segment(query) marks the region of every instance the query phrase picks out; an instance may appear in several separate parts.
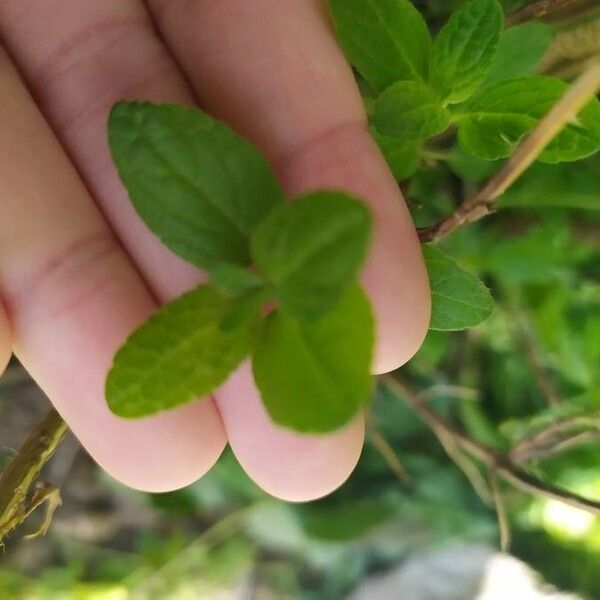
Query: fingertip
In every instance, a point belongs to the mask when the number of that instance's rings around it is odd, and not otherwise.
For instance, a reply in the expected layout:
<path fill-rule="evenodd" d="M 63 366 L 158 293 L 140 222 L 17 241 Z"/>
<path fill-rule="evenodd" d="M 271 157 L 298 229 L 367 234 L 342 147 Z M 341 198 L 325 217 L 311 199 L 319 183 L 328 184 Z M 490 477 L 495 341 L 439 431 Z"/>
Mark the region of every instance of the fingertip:
<path fill-rule="evenodd" d="M 12 353 L 12 337 L 10 332 L 10 328 L 7 316 L 2 306 L 0 304 L 0 374 L 1 376 L 8 364 Z"/>
<path fill-rule="evenodd" d="M 246 461 L 243 466 L 256 483 L 270 495 L 285 501 L 295 503 L 303 503 L 318 500 L 334 492 L 346 482 L 353 472 L 360 458 L 364 442 L 365 434 L 364 418 L 362 414 L 342 430 L 318 438 L 313 436 L 301 439 L 289 439 L 284 442 L 293 445 L 292 452 L 296 451 L 305 456 L 298 469 L 287 475 L 282 471 L 270 473 L 264 471 L 261 465 L 252 464 L 252 461 Z M 322 464 L 320 458 L 324 460 Z"/>
<path fill-rule="evenodd" d="M 271 440 L 275 447 L 287 453 L 283 461 L 267 457 L 263 459 L 252 444 L 245 444 L 240 439 L 232 448 L 239 462 L 251 479 L 268 494 L 280 500 L 295 503 L 304 503 L 320 499 L 332 493 L 345 483 L 355 469 L 361 454 L 365 435 L 364 420 L 362 416 L 340 431 L 319 437 L 313 436 L 299 436 L 284 431 L 272 436 Z"/>
<path fill-rule="evenodd" d="M 364 277 L 365 286 L 369 290 L 376 318 L 376 346 L 373 370 L 377 374 L 383 374 L 397 369 L 408 362 L 419 350 L 428 332 L 431 313 L 431 296 L 427 272 L 418 242 L 412 243 L 395 243 L 391 249 L 384 246 L 386 234 L 382 232 L 375 247 Z"/>
<path fill-rule="evenodd" d="M 212 402 L 201 401 L 158 416 L 133 421 L 117 419 L 110 415 L 107 433 L 101 444 L 86 442 L 86 447 L 95 460 L 110 476 L 130 488 L 149 493 L 165 493 L 186 487 L 201 478 L 213 467 L 227 445 L 220 418 Z"/>
<path fill-rule="evenodd" d="M 364 440 L 364 417 L 360 415 L 344 428 L 330 434 L 319 436 L 300 435 L 274 425 L 265 411 L 257 391 L 253 384 L 250 366 L 246 364 L 235 373 L 219 392 L 217 401 L 230 441 L 231 447 L 242 467 L 255 482 L 270 495 L 289 502 L 306 502 L 320 498 L 332 492 L 345 482 L 355 468 L 360 456 Z"/>

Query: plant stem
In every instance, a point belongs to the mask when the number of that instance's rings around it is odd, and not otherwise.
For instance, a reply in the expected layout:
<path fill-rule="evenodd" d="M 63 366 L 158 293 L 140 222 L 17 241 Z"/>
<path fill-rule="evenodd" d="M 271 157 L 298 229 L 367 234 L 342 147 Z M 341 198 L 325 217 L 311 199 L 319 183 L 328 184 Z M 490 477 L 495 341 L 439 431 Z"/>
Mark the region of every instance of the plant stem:
<path fill-rule="evenodd" d="M 0 544 L 7 533 L 20 524 L 43 500 L 43 496 L 34 494 L 33 498 L 29 499 L 30 490 L 37 479 L 43 467 L 48 461 L 66 434 L 67 426 L 63 420 L 53 408 L 29 433 L 22 446 L 0 477 Z"/>
<path fill-rule="evenodd" d="M 136 585 L 132 586 L 131 593 L 131 599 L 147 599 L 155 589 L 160 587 L 178 566 L 193 558 L 196 551 L 203 549 L 208 552 L 216 546 L 226 541 L 245 527 L 249 513 L 258 506 L 258 502 L 240 508 L 230 513 L 204 531 L 186 547 Z"/>
<path fill-rule="evenodd" d="M 394 450 L 384 436 L 375 425 L 371 424 L 371 441 L 383 458 L 392 472 L 403 485 L 408 486 L 412 486 L 413 482 L 411 477 Z"/>
<path fill-rule="evenodd" d="M 498 521 L 500 534 L 500 544 L 502 552 L 509 552 L 511 541 L 511 533 L 506 508 L 498 479 L 495 473 L 491 473 L 490 480 Z"/>
<path fill-rule="evenodd" d="M 560 12 L 569 8 L 582 4 L 581 0 L 537 0 L 508 14 L 505 20 L 505 25 L 508 27 L 532 20 L 537 19 Z"/>
<path fill-rule="evenodd" d="M 564 489 L 542 481 L 527 472 L 513 462 L 509 455 L 498 452 L 458 431 L 454 427 L 447 423 L 432 409 L 428 406 L 421 396 L 397 379 L 390 376 L 384 376 L 382 381 L 397 395 L 403 398 L 428 426 L 440 440 L 449 436 L 467 453 L 489 468 L 492 473 L 523 492 L 539 497 L 552 499 L 591 513 L 600 516 L 600 502 L 589 499 L 570 492 Z"/>
<path fill-rule="evenodd" d="M 437 223 L 418 232 L 422 243 L 437 243 L 464 225 L 477 221 L 493 212 L 498 198 L 520 177 L 567 124 L 575 120 L 578 113 L 596 94 L 600 88 L 600 60 L 595 60 L 572 85 L 566 93 L 540 122 L 533 131 L 521 144 L 499 172 L 480 190 L 461 204 L 454 213 Z"/>
<path fill-rule="evenodd" d="M 598 414 L 594 415 L 579 415 L 554 421 L 546 427 L 523 438 L 511 449 L 509 455 L 513 462 L 520 464 L 536 459 L 550 456 L 575 444 L 590 441 L 590 436 L 581 437 L 582 433 L 595 434 L 595 438 L 600 432 L 600 420 Z"/>

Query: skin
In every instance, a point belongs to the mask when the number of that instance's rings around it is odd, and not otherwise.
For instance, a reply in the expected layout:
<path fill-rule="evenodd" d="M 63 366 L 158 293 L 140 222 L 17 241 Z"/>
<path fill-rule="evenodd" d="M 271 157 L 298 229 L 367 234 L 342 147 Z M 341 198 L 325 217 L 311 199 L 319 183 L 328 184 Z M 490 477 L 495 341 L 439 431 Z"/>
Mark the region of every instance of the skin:
<path fill-rule="evenodd" d="M 2 306 L 0 304 L 0 375 L 1 375 L 9 361 L 11 353 L 12 341 L 10 335 L 10 328 L 7 316 Z"/>
<path fill-rule="evenodd" d="M 331 492 L 347 478 L 358 460 L 364 437 L 363 416 L 341 431 L 322 437 L 299 436 L 275 427 L 264 413 L 247 365 L 242 366 L 213 397 L 139 422 L 119 420 L 107 410 L 103 395 L 104 378 L 114 353 L 130 332 L 157 307 L 202 280 L 204 275 L 171 254 L 145 227 L 134 212 L 110 162 L 106 140 L 106 119 L 110 106 L 120 98 L 198 104 L 249 138 L 270 160 L 287 192 L 292 195 L 323 187 L 344 189 L 369 201 L 376 220 L 376 235 L 363 279 L 374 306 L 379 330 L 374 370 L 379 373 L 399 367 L 417 351 L 427 330 L 430 311 L 428 284 L 416 234 L 398 187 L 368 133 L 362 105 L 351 71 L 335 42 L 320 0 L 106 0 L 98 3 L 92 0 L 3 0 L 0 4 L 0 36 L 7 53 L 0 51 L 0 293 L 0 370 L 12 348 L 95 459 L 114 477 L 133 487 L 150 491 L 172 490 L 195 481 L 213 466 L 228 439 L 239 461 L 254 480 L 271 494 L 293 501 L 309 500 Z"/>

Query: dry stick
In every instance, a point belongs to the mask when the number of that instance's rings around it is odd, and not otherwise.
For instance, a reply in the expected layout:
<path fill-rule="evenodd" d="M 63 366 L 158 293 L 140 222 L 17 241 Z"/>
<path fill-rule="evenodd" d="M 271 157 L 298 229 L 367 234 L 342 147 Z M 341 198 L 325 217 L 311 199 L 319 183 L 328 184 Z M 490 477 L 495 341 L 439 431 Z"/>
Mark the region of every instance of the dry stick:
<path fill-rule="evenodd" d="M 596 94 L 600 88 L 600 60 L 597 60 L 575 81 L 565 94 L 541 121 L 534 130 L 521 144 L 499 172 L 478 192 L 463 202 L 452 215 L 433 225 L 418 232 L 421 243 L 438 242 L 462 226 L 476 221 L 492 213 L 497 199 L 520 177 L 567 124 L 575 121 L 578 113 Z"/>
<path fill-rule="evenodd" d="M 406 486 L 412 486 L 412 479 L 396 453 L 389 443 L 377 427 L 371 424 L 371 440 L 376 449 L 378 450 L 390 469 L 401 483 Z"/>
<path fill-rule="evenodd" d="M 505 22 L 505 26 L 510 27 L 534 19 L 538 19 L 556 12 L 559 12 L 567 8 L 581 4 L 581 0 L 538 0 L 518 9 L 507 15 Z"/>
<path fill-rule="evenodd" d="M 551 423 L 547 427 L 536 431 L 522 438 L 510 451 L 509 455 L 513 462 L 520 463 L 537 454 L 562 442 L 583 430 L 600 431 L 600 411 L 596 414 L 578 415 L 557 420 Z"/>
<path fill-rule="evenodd" d="M 53 408 L 30 432 L 19 451 L 13 458 L 0 477 L 0 544 L 7 533 L 22 522 L 31 513 L 31 507 L 40 505 L 39 495 L 34 494 L 32 500 L 28 499 L 30 489 L 37 479 L 42 469 L 62 440 L 67 430 L 66 424 Z"/>
<path fill-rule="evenodd" d="M 508 552 L 511 544 L 511 532 L 506 507 L 499 484 L 498 478 L 495 473 L 492 472 L 490 476 L 490 485 L 492 490 L 494 502 L 498 519 L 500 538 L 500 547 L 503 552 Z"/>
<path fill-rule="evenodd" d="M 259 502 L 238 508 L 209 527 L 178 553 L 140 582 L 132 586 L 131 593 L 132 600 L 146 600 L 152 589 L 169 575 L 177 565 L 193 557 L 195 551 L 202 549 L 208 552 L 216 546 L 221 544 L 243 529 L 249 513 L 258 506 Z M 136 575 L 134 571 L 128 578 Z"/>
<path fill-rule="evenodd" d="M 538 68 L 541 73 L 565 79 L 570 79 L 575 77 L 584 70 L 586 66 L 594 60 L 600 51 L 600 6 L 598 6 L 598 17 L 584 21 L 571 28 L 555 33 L 551 43 Z"/>
<path fill-rule="evenodd" d="M 567 435 L 562 438 L 554 440 L 550 443 L 521 447 L 518 451 L 512 450 L 510 453 L 511 460 L 517 464 L 523 464 L 535 460 L 545 459 L 577 447 L 600 440 L 600 430 L 589 429 L 582 431 L 577 431 Z"/>
<path fill-rule="evenodd" d="M 458 445 L 467 453 L 485 465 L 500 478 L 522 491 L 535 496 L 552 499 L 591 513 L 600 516 L 600 502 L 594 501 L 540 480 L 527 472 L 517 465 L 506 455 L 498 452 L 460 432 L 446 422 L 432 409 L 425 403 L 421 396 L 415 393 L 399 380 L 389 376 L 385 376 L 381 379 L 395 394 L 405 399 L 411 407 L 430 428 L 437 437 L 451 436 Z"/>
<path fill-rule="evenodd" d="M 492 503 L 493 498 L 488 488 L 485 478 L 480 471 L 478 466 L 473 462 L 472 457 L 465 453 L 461 447 L 451 435 L 447 435 L 440 433 L 437 438 L 448 456 L 464 474 L 480 499 L 484 504 L 490 506 Z"/>

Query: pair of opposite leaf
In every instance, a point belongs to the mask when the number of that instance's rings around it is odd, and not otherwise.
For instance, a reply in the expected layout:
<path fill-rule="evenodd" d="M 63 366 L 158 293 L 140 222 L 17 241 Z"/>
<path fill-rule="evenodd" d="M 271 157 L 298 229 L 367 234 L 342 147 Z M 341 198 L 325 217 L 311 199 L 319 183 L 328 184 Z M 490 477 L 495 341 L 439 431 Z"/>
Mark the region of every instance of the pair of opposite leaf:
<path fill-rule="evenodd" d="M 371 232 L 371 214 L 364 204 L 340 192 L 320 191 L 287 203 L 266 161 L 249 143 L 199 110 L 146 103 L 118 103 L 110 113 L 109 144 L 118 170 L 138 213 L 167 246 L 189 262 L 206 270 L 212 279 L 162 308 L 130 337 L 116 355 L 106 383 L 107 400 L 112 411 L 123 417 L 143 417 L 203 397 L 215 390 L 246 357 L 251 356 L 255 383 L 274 422 L 301 432 L 326 432 L 340 427 L 350 420 L 368 400 L 372 386 L 370 371 L 374 342 L 374 324 L 369 301 L 355 280 L 366 253 Z M 490 315 L 494 304 L 488 290 L 477 279 L 459 269 L 451 259 L 433 247 L 423 249 L 430 276 L 433 302 L 432 329 L 455 330 L 475 325 Z M 264 305 L 275 301 L 277 308 L 265 317 Z"/>
<path fill-rule="evenodd" d="M 369 244 L 372 226 L 370 212 L 363 203 L 340 192 L 318 191 L 288 203 L 265 159 L 245 140 L 197 109 L 145 103 L 118 103 L 112 110 L 109 123 L 109 140 L 114 161 L 138 213 L 165 244 L 185 260 L 205 270 L 212 279 L 162 308 L 129 338 L 116 355 L 106 383 L 107 400 L 112 411 L 123 417 L 143 417 L 205 396 L 219 387 L 242 361 L 251 356 L 254 379 L 268 413 L 277 424 L 303 432 L 327 432 L 346 424 L 369 399 L 373 381 L 370 371 L 374 344 L 374 323 L 369 302 L 356 280 Z M 265 303 L 276 306 L 266 315 Z"/>
<path fill-rule="evenodd" d="M 368 84 L 368 90 L 363 86 L 376 138 L 400 178 L 406 177 L 417 167 L 420 150 L 424 142 L 453 126 L 457 129 L 459 143 L 465 152 L 485 160 L 496 160 L 510 156 L 521 141 L 567 90 L 567 84 L 551 77 L 534 75 L 536 62 L 523 53 L 515 52 L 515 46 L 526 52 L 529 38 L 533 39 L 532 53 L 540 59 L 550 40 L 549 32 L 538 22 L 503 31 L 504 15 L 498 0 L 471 0 L 455 11 L 433 41 L 424 19 L 409 0 L 328 0 L 338 37 L 350 61 Z M 553 163 L 579 160 L 600 150 L 600 103 L 594 99 L 579 113 L 577 121 L 570 124 L 552 141 L 538 159 L 543 162 Z"/>

